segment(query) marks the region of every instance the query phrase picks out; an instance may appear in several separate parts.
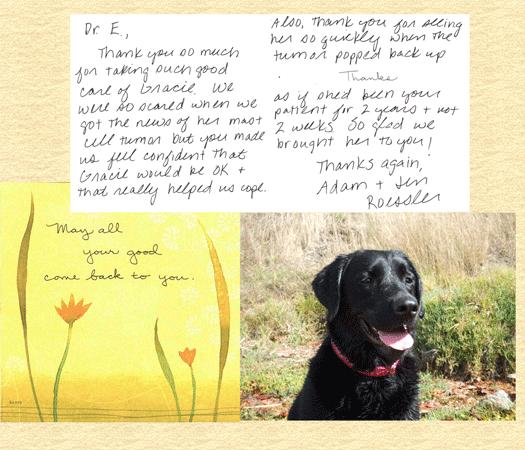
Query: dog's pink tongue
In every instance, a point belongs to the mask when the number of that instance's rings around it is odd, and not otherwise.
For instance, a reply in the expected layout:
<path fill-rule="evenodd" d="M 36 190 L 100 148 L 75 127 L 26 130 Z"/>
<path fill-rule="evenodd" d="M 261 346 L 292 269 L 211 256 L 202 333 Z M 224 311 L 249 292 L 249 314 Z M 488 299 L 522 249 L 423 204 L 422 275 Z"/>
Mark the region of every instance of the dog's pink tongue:
<path fill-rule="evenodd" d="M 378 331 L 379 336 L 382 342 L 388 346 L 398 350 L 404 350 L 409 348 L 413 346 L 414 342 L 413 338 L 409 333 L 405 331 L 399 332 L 388 332 Z"/>

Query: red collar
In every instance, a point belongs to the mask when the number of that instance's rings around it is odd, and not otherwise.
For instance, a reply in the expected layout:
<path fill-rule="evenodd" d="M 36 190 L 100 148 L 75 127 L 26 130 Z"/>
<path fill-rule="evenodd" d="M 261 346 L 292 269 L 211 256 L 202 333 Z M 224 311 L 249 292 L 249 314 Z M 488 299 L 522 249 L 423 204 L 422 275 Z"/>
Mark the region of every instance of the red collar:
<path fill-rule="evenodd" d="M 399 359 L 391 366 L 379 366 L 375 368 L 373 372 L 369 372 L 352 369 L 360 373 L 368 376 L 377 377 L 391 376 L 394 375 L 397 366 L 399 362 Z M 344 356 L 336 346 L 332 339 L 331 344 L 333 349 L 336 354 L 348 367 L 353 368 L 353 364 Z"/>

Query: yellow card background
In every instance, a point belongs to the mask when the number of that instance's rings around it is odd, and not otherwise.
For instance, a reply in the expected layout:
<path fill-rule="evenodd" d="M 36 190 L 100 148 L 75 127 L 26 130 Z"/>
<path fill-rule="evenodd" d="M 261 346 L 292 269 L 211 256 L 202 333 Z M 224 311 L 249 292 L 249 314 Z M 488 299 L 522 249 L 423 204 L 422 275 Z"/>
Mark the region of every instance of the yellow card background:
<path fill-rule="evenodd" d="M 194 420 L 211 421 L 217 392 L 220 340 L 219 312 L 212 264 L 204 233 L 199 223 L 206 229 L 217 250 L 230 295 L 230 348 L 221 387 L 220 420 L 239 421 L 239 213 L 213 214 L 70 214 L 69 183 L 32 184 L 6 183 L 0 187 L 1 248 L 2 398 L 1 420 L 6 421 L 39 421 L 28 377 L 16 282 L 19 249 L 29 215 L 31 194 L 34 198 L 35 216 L 29 247 L 27 294 L 27 315 L 30 355 L 38 398 L 46 421 L 52 420 L 53 388 L 57 371 L 65 348 L 68 326 L 55 309 L 63 300 L 67 304 L 72 293 L 76 302 L 91 303 L 90 309 L 74 323 L 70 348 L 60 382 L 58 421 L 124 421 L 128 420 L 163 421 L 177 420 L 176 403 L 160 366 L 154 344 L 154 328 L 157 318 L 159 338 L 173 373 L 183 419 L 187 422 L 191 409 L 193 392 L 189 366 L 178 356 L 186 347 L 198 350 L 193 366 L 197 387 L 197 394 Z M 115 270 L 122 279 L 92 279 L 100 275 L 114 276 Z M 56 224 L 67 225 L 68 232 L 58 232 Z M 134 274 L 148 277 L 144 279 L 132 279 Z M 63 280 L 64 276 L 78 280 Z M 186 280 L 169 279 L 175 276 Z"/>
<path fill-rule="evenodd" d="M 525 84 L 525 54 L 523 50 L 525 6 L 522 1 L 438 0 L 413 1 L 409 0 L 319 1 L 190 1 L 58 0 L 51 2 L 4 0 L 0 6 L 1 16 L 0 52 L 2 56 L 0 126 L 1 137 L 0 172 L 3 181 L 69 181 L 69 15 L 114 13 L 141 14 L 269 14 L 320 13 L 343 14 L 469 14 L 471 30 L 471 212 L 513 212 L 517 213 L 517 310 L 518 398 L 517 421 L 513 423 L 354 423 L 293 423 L 279 422 L 220 424 L 63 424 L 54 427 L 50 424 L 0 424 L 0 446 L 7 448 L 39 448 L 46 449 L 107 448 L 156 449 L 182 445 L 186 448 L 226 449 L 235 448 L 343 448 L 347 449 L 376 448 L 523 448 L 524 416 L 520 398 L 524 385 L 523 294 L 525 275 L 523 268 L 525 241 L 523 229 L 525 214 L 524 193 L 524 121 L 522 115 Z"/>

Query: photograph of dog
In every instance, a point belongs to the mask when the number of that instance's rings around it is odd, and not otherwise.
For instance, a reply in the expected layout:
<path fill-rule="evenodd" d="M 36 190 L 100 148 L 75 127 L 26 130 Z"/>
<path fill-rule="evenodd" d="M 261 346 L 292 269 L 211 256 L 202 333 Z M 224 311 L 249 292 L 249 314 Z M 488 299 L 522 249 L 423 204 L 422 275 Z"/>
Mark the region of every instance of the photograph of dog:
<path fill-rule="evenodd" d="M 516 216 L 508 213 L 335 213 L 246 213 L 241 215 L 241 331 L 240 350 L 241 390 L 240 394 L 241 420 L 412 420 L 433 421 L 456 420 L 516 420 Z"/>
<path fill-rule="evenodd" d="M 419 275 L 407 256 L 399 251 L 360 250 L 353 253 L 339 256 L 316 276 L 312 284 L 317 299 L 326 307 L 329 332 L 317 354 L 310 362 L 310 367 L 303 387 L 289 412 L 288 420 L 419 420 L 418 370 L 416 361 L 411 352 L 417 321 L 425 316 L 422 301 L 422 285 Z"/>

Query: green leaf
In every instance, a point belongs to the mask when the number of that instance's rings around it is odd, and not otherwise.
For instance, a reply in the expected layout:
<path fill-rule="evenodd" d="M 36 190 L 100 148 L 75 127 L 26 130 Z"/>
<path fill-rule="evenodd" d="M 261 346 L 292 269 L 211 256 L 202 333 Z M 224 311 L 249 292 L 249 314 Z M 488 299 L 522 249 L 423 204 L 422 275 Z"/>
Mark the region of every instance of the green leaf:
<path fill-rule="evenodd" d="M 158 338 L 158 320 L 157 318 L 155 325 L 154 337 L 156 350 L 159 362 L 164 375 L 168 382 L 170 386 L 175 400 L 179 418 L 179 422 L 181 422 L 181 412 L 177 394 L 176 391 L 174 379 L 168 362 L 162 347 Z"/>

